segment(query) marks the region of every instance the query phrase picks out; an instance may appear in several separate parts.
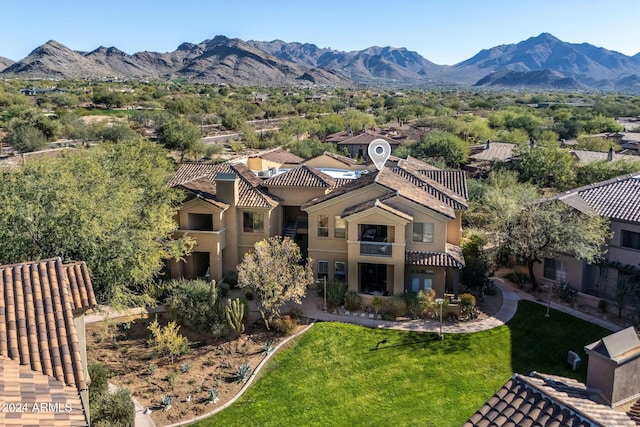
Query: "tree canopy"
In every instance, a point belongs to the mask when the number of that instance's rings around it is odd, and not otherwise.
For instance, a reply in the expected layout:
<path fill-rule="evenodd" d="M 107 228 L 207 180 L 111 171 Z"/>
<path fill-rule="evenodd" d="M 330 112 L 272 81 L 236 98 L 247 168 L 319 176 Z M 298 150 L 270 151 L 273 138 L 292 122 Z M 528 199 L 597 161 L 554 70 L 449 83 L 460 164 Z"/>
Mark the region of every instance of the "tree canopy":
<path fill-rule="evenodd" d="M 104 143 L 94 148 L 71 150 L 57 158 L 29 161 L 21 170 L 0 170 L 0 263 L 11 263 L 60 256 L 66 261 L 85 260 L 90 270 L 96 293 L 102 301 L 116 302 L 121 296 L 140 292 L 160 271 L 166 258 L 180 259 L 193 246 L 190 239 L 173 240 L 171 236 L 176 227 L 173 217 L 180 194 L 166 185 L 171 168 L 164 151 L 154 143 L 140 140 L 130 140 L 125 143 L 116 144 Z"/>
<path fill-rule="evenodd" d="M 257 242 L 254 246 L 254 250 L 246 253 L 242 262 L 238 267 L 238 283 L 240 287 L 250 289 L 258 299 L 260 312 L 268 328 L 272 320 L 280 315 L 280 310 L 285 303 L 292 301 L 299 304 L 306 293 L 306 288 L 314 282 L 314 278 L 310 259 L 303 265 L 299 264 L 302 260 L 300 249 L 296 243 L 290 239 L 277 236 Z"/>

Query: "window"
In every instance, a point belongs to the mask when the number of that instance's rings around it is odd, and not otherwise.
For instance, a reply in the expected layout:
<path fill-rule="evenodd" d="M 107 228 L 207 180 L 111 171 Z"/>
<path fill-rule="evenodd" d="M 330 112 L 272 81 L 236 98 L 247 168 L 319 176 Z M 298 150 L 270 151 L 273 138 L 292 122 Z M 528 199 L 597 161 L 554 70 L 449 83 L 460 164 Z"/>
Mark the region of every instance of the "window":
<path fill-rule="evenodd" d="M 566 270 L 567 266 L 565 261 L 557 260 L 558 259 L 544 258 L 544 271 L 543 276 L 545 278 L 560 282 L 566 282 Z"/>
<path fill-rule="evenodd" d="M 334 234 L 335 238 L 342 238 L 342 239 L 346 237 L 346 221 L 342 218 L 339 216 L 335 216 L 335 223 Z"/>
<path fill-rule="evenodd" d="M 621 246 L 634 249 L 640 249 L 640 233 L 635 232 L 626 230 L 622 230 L 621 235 Z"/>
<path fill-rule="evenodd" d="M 330 262 L 322 260 L 318 260 L 318 279 L 328 278 L 329 263 Z"/>
<path fill-rule="evenodd" d="M 346 281 L 346 263 L 344 262 L 336 261 L 334 265 L 334 280 L 338 282 L 345 283 Z"/>
<path fill-rule="evenodd" d="M 329 235 L 329 229 L 328 216 L 326 215 L 318 215 L 318 220 L 317 233 L 318 237 L 328 237 Z"/>
<path fill-rule="evenodd" d="M 243 212 L 243 231 L 249 233 L 264 233 L 264 214 L 261 212 Z"/>
<path fill-rule="evenodd" d="M 419 268 L 411 270 L 410 283 L 410 287 L 409 291 L 413 292 L 417 292 L 421 290 L 426 291 L 431 290 L 433 285 L 434 271 Z"/>
<path fill-rule="evenodd" d="M 434 223 L 413 223 L 413 242 L 429 243 L 433 243 L 434 239 Z"/>

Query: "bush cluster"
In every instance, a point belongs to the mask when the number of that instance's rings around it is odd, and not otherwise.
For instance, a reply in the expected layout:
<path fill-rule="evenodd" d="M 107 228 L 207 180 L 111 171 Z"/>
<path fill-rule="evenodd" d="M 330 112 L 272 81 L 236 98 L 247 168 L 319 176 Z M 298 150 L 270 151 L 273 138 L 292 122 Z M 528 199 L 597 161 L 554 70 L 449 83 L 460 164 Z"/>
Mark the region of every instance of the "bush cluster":
<path fill-rule="evenodd" d="M 88 368 L 91 379 L 89 390 L 91 425 L 99 427 L 128 427 L 133 425 L 134 415 L 134 404 L 128 390 L 120 388 L 114 393 L 108 392 L 108 383 L 109 373 L 104 365 L 99 363 L 91 363 Z"/>

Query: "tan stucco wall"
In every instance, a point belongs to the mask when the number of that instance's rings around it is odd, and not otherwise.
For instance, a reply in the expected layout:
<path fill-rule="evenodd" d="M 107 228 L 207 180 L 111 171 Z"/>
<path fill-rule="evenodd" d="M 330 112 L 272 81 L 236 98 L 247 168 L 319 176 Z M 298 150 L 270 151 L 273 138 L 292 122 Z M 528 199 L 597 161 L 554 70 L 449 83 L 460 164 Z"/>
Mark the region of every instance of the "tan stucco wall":
<path fill-rule="evenodd" d="M 305 162 L 306 165 L 311 168 L 328 168 L 348 170 L 362 170 L 366 168 L 365 164 L 360 164 L 348 165 L 333 158 L 325 155 L 321 155 L 321 156 L 311 159 Z"/>
<path fill-rule="evenodd" d="M 640 250 L 623 247 L 621 245 L 621 231 L 624 230 L 640 233 L 640 224 L 626 223 L 622 223 L 614 220 L 611 224 L 611 229 L 613 233 L 610 243 L 608 258 L 609 262 L 613 262 L 617 261 L 624 265 L 628 264 L 637 266 L 638 262 L 640 259 Z"/>

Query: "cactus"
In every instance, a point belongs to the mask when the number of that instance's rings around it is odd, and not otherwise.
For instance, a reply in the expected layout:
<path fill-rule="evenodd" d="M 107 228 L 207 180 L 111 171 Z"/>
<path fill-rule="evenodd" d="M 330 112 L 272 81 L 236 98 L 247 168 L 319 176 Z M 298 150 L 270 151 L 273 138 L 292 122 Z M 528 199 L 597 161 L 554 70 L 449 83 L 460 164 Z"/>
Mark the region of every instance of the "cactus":
<path fill-rule="evenodd" d="M 210 285 L 209 298 L 211 307 L 215 307 L 217 302 L 218 296 L 217 288 L 216 287 L 216 282 L 215 280 L 211 280 Z"/>
<path fill-rule="evenodd" d="M 171 408 L 174 397 L 167 394 L 163 394 L 161 398 L 161 406 L 163 410 L 163 411 L 167 411 Z"/>
<path fill-rule="evenodd" d="M 217 389 L 209 389 L 206 403 L 211 403 L 213 404 L 217 402 L 219 398 L 219 394 Z"/>
<path fill-rule="evenodd" d="M 265 356 L 270 354 L 274 349 L 274 344 L 272 340 L 270 339 L 264 343 L 264 344 L 262 348 L 263 352 L 265 355 Z"/>
<path fill-rule="evenodd" d="M 225 313 L 227 322 L 232 330 L 239 336 L 245 331 L 245 327 L 243 323 L 244 317 L 244 304 L 237 298 L 233 300 L 228 300 L 225 309 Z"/>

